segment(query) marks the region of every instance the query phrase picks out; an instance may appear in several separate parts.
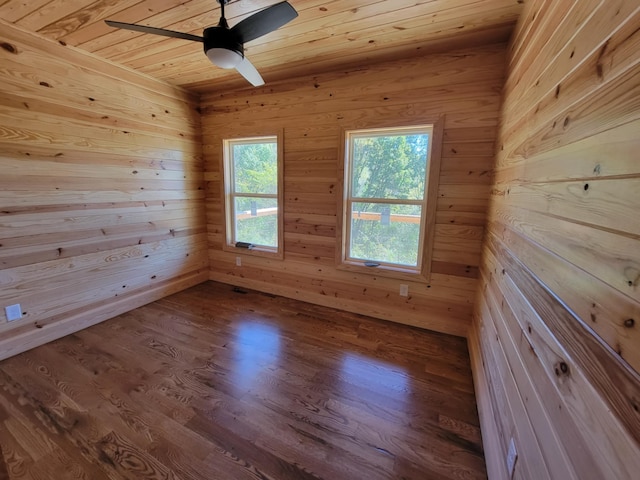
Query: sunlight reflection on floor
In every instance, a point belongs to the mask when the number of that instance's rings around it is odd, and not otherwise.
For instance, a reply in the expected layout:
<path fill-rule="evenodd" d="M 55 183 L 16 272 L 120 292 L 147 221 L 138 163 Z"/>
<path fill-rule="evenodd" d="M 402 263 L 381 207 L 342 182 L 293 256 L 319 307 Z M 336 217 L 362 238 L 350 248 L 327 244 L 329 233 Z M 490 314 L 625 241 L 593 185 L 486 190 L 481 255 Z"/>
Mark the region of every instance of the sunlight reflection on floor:
<path fill-rule="evenodd" d="M 396 398 L 401 397 L 405 397 L 411 393 L 410 379 L 407 373 L 404 369 L 397 365 L 370 357 L 350 352 L 343 355 L 341 376 L 347 382 L 365 388 L 371 388 L 379 393 L 383 389 L 386 395 L 392 396 Z"/>
<path fill-rule="evenodd" d="M 280 330 L 275 326 L 254 322 L 243 322 L 237 325 L 237 340 L 234 344 L 236 367 L 233 371 L 236 377 L 235 382 L 242 390 L 247 391 L 255 387 L 261 375 L 268 367 L 277 364 L 281 353 Z"/>

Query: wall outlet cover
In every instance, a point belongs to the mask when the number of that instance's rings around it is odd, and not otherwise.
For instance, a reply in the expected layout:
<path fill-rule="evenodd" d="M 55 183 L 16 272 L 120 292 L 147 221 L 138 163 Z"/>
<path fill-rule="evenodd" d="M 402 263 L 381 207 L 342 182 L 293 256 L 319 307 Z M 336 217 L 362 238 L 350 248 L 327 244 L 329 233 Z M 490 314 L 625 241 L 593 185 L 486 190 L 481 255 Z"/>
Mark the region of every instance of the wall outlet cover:
<path fill-rule="evenodd" d="M 8 321 L 12 321 L 17 320 L 22 318 L 22 312 L 20 304 L 16 304 L 5 307 L 5 312 L 7 320 Z"/>
<path fill-rule="evenodd" d="M 404 284 L 400 284 L 399 296 L 408 297 L 408 289 L 409 289 L 408 285 Z"/>

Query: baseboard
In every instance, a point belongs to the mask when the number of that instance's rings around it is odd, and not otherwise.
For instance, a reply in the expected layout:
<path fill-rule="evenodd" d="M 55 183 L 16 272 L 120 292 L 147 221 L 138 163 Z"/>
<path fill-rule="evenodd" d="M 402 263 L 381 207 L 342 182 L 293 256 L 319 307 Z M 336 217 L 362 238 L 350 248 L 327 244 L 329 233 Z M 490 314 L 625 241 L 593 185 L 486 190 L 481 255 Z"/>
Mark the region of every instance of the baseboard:
<path fill-rule="evenodd" d="M 451 317 L 444 317 L 440 314 L 431 314 L 427 311 L 421 311 L 419 315 L 411 316 L 406 312 L 395 312 L 381 308 L 379 305 L 342 299 L 337 299 L 332 296 L 319 295 L 299 289 L 264 282 L 237 276 L 227 275 L 223 273 L 212 271 L 209 276 L 210 280 L 281 296 L 319 305 L 338 309 L 375 318 L 461 337 L 466 337 L 468 333 L 469 323 L 457 319 L 453 322 Z"/>
<path fill-rule="evenodd" d="M 89 305 L 79 311 L 70 313 L 59 320 L 42 325 L 34 324 L 25 325 L 13 330 L 5 331 L 0 337 L 0 360 L 10 357 L 57 339 L 114 317 L 121 314 L 208 280 L 208 272 L 205 270 L 192 273 L 163 282 L 150 288 L 141 289 L 100 303 L 96 305 Z"/>
<path fill-rule="evenodd" d="M 491 399 L 490 390 L 484 370 L 485 366 L 482 357 L 480 339 L 480 332 L 478 327 L 475 323 L 470 330 L 467 341 L 473 375 L 475 395 L 480 422 L 482 439 L 488 478 L 492 480 L 509 480 L 500 444 L 497 426 L 493 417 L 493 410 L 490 403 Z"/>

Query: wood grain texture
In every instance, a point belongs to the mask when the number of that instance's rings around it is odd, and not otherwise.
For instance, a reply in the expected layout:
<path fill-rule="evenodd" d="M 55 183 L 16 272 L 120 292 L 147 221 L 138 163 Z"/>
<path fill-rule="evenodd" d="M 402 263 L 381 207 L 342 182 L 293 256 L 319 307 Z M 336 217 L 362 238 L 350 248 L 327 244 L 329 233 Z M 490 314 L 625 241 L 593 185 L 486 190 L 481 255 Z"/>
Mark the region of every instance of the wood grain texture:
<path fill-rule="evenodd" d="M 11 479 L 70 478 L 119 480 L 148 478 L 189 479 L 341 480 L 350 478 L 437 480 L 486 479 L 469 359 L 464 339 L 390 323 L 332 309 L 216 283 L 206 282 L 7 360 L 0 362 L 0 453 Z"/>
<path fill-rule="evenodd" d="M 514 437 L 519 455 L 514 478 L 601 478 L 634 479 L 640 468 L 640 332 L 640 297 L 638 291 L 640 275 L 640 240 L 637 217 L 640 198 L 638 161 L 640 109 L 637 96 L 640 86 L 640 9 L 636 1 L 581 1 L 553 2 L 543 0 L 528 2 L 510 46 L 496 161 L 479 291 L 470 339 L 489 477 L 508 479 L 505 460 L 510 439 Z"/>
<path fill-rule="evenodd" d="M 290 0 L 299 15 L 296 19 L 278 30 L 248 43 L 245 48 L 247 55 L 268 83 L 300 76 L 368 65 L 372 63 L 507 41 L 522 7 L 521 2 L 513 0 L 397 0 L 390 2 L 375 0 Z M 174 0 L 75 0 L 71 1 L 53 0 L 0 0 L 0 19 L 64 44 L 80 48 L 101 57 L 136 69 L 177 85 L 201 92 L 220 91 L 247 85 L 237 72 L 214 67 L 203 54 L 201 44 L 111 28 L 104 23 L 105 19 L 146 25 L 202 35 L 203 28 L 218 24 L 220 9 L 215 0 L 193 0 L 178 2 Z M 231 0 L 224 11 L 230 26 L 277 2 L 273 0 Z"/>
<path fill-rule="evenodd" d="M 2 21 L 1 42 L 8 48 L 0 48 L 0 170 L 0 306 L 20 303 L 24 318 L 14 322 L 0 321 L 0 357 L 4 358 L 207 279 L 208 264 L 204 215 L 203 171 L 197 98 L 179 89 L 43 39 Z"/>
<path fill-rule="evenodd" d="M 364 69 L 352 70 L 276 83 L 260 89 L 246 89 L 202 96 L 203 144 L 206 164 L 208 230 L 212 279 L 261 290 L 456 335 L 465 335 L 469 324 L 479 264 L 486 208 L 490 191 L 489 181 L 494 149 L 505 46 L 495 46 L 374 65 Z M 341 129 L 410 125 L 428 122 L 443 115 L 444 131 L 441 173 L 438 183 L 431 283 L 427 284 L 409 280 L 409 298 L 398 297 L 399 284 L 408 282 L 373 275 L 342 271 L 336 268 L 336 222 L 340 189 L 338 173 L 343 167 L 343 160 L 339 158 Z M 254 134 L 263 125 L 284 129 L 285 221 L 284 261 L 272 261 L 243 255 L 242 267 L 236 267 L 234 256 L 222 251 L 223 214 L 219 204 L 221 184 L 219 166 L 220 147 L 223 138 Z"/>

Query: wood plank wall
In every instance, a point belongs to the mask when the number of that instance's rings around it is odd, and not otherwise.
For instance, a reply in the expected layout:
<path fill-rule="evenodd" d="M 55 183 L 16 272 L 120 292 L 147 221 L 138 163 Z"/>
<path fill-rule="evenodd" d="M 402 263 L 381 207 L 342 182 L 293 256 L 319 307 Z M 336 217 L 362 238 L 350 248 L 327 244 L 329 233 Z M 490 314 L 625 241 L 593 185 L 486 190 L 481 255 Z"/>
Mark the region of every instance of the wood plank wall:
<path fill-rule="evenodd" d="M 499 45 L 376 65 L 271 84 L 259 89 L 248 89 L 203 95 L 203 144 L 206 166 L 208 230 L 212 279 L 448 333 L 465 335 L 470 324 L 490 185 L 506 46 Z M 408 282 L 376 276 L 350 273 L 335 269 L 337 197 L 337 175 L 344 162 L 339 158 L 341 128 L 362 128 L 370 126 L 398 126 L 431 120 L 445 114 L 444 148 L 438 196 L 432 283 L 409 283 L 409 298 L 399 297 L 399 284 Z M 240 267 L 235 266 L 235 255 L 223 251 L 220 162 L 221 140 L 227 136 L 256 134 L 266 128 L 284 128 L 285 224 L 283 261 L 245 256 Z"/>
<path fill-rule="evenodd" d="M 131 309 L 207 279 L 208 269 L 204 207 L 204 188 L 198 98 L 169 85 L 29 33 L 0 20 L 0 307 L 20 302 L 25 318 L 9 323 L 0 309 L 0 359 Z"/>
<path fill-rule="evenodd" d="M 510 45 L 495 174 L 481 274 L 481 284 L 470 341 L 489 478 L 509 479 L 505 461 L 510 439 L 514 438 L 518 455 L 514 479 L 636 479 L 640 470 L 640 215 L 640 6 L 637 0 L 614 1 L 582 0 L 533 0 L 528 2 Z"/>

